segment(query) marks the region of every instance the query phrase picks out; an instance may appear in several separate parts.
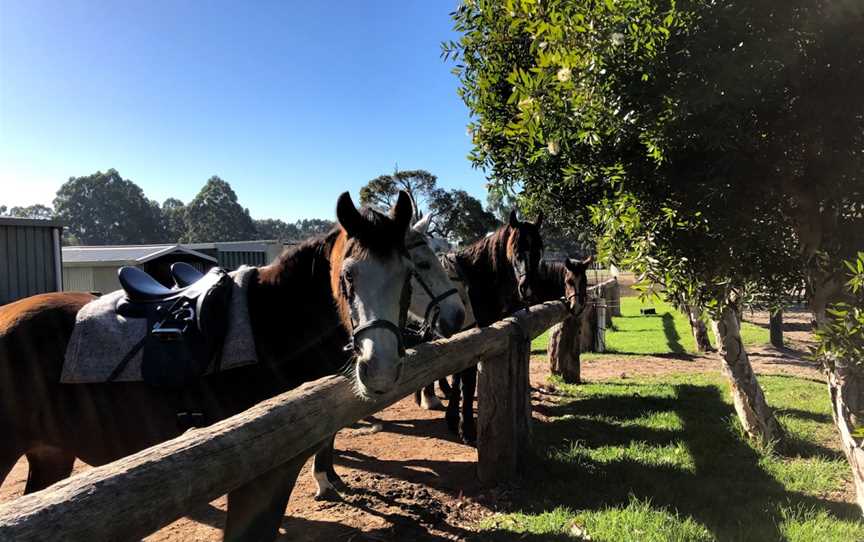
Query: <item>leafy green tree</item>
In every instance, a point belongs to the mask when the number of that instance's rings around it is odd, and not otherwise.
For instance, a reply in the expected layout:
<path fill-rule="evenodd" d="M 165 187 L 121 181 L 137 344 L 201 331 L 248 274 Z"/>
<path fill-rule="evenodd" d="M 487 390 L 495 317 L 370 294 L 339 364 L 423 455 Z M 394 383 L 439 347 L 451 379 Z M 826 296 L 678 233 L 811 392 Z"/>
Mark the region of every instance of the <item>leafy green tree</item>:
<path fill-rule="evenodd" d="M 777 297 L 807 279 L 815 313 L 837 289 L 838 259 L 861 241 L 863 103 L 856 93 L 864 84 L 862 36 L 854 29 L 864 7 L 854 3 L 793 0 L 788 3 L 624 0 L 599 2 L 521 3 L 465 2 L 453 15 L 461 40 L 444 45 L 446 55 L 458 58 L 461 94 L 476 120 L 470 128 L 476 145 L 471 158 L 489 171 L 492 182 L 501 189 L 522 186 L 524 205 L 576 223 L 589 217 L 598 229 L 601 254 L 659 281 L 671 297 L 680 295 L 709 310 L 719 333 L 739 415 L 748 433 L 780 439 L 782 431 L 768 408 L 737 337 L 737 313 L 753 297 Z"/>
<path fill-rule="evenodd" d="M 392 175 L 382 175 L 371 180 L 360 189 L 360 202 L 364 205 L 371 205 L 378 208 L 385 209 L 391 208 L 395 202 L 400 190 L 406 191 L 411 198 L 415 213 L 414 220 L 421 218 L 428 204 L 428 200 L 434 195 L 437 184 L 437 177 L 425 170 L 401 170 L 397 168 Z"/>
<path fill-rule="evenodd" d="M 161 207 L 161 213 L 166 240 L 170 242 L 177 242 L 185 236 L 187 230 L 186 215 L 186 210 L 185 206 L 181 200 L 174 198 L 168 198 L 163 203 Z"/>
<path fill-rule="evenodd" d="M 35 204 L 28 206 L 16 206 L 9 209 L 8 216 L 13 217 L 30 218 L 47 220 L 54 218 L 54 211 L 50 207 L 40 204 Z M 1 211 L 0 214 L 4 214 Z"/>
<path fill-rule="evenodd" d="M 278 219 L 260 219 L 254 221 L 255 227 L 257 234 L 257 238 L 262 239 L 273 239 L 283 241 L 294 241 L 302 239 L 299 228 L 294 224 L 290 224 Z"/>
<path fill-rule="evenodd" d="M 846 285 L 848 297 L 846 302 L 837 303 L 829 311 L 825 322 L 817 333 L 818 345 L 816 353 L 826 366 L 834 419 L 840 433 L 842 446 L 852 469 L 859 505 L 864 510 L 864 252 L 859 252 L 855 260 L 846 263 L 847 271 L 851 271 Z"/>
<path fill-rule="evenodd" d="M 210 242 L 248 240 L 255 237 L 255 227 L 248 210 L 242 207 L 238 202 L 236 194 L 228 183 L 217 176 L 212 176 L 198 194 L 186 207 L 185 215 L 187 228 L 183 238 L 183 242 Z"/>
<path fill-rule="evenodd" d="M 158 242 L 164 237 L 160 221 L 160 217 L 142 191 L 134 182 L 122 178 L 116 170 L 110 169 L 105 172 L 97 172 L 88 176 L 70 178 L 58 191 L 53 203 L 56 217 L 66 223 L 65 234 L 84 244 L 94 245 L 107 244 L 134 244 Z"/>
<path fill-rule="evenodd" d="M 430 203 L 429 211 L 434 213 L 429 231 L 456 243 L 463 245 L 473 242 L 498 227 L 499 223 L 494 214 L 483 209 L 481 202 L 463 190 L 444 191 L 439 189 Z"/>

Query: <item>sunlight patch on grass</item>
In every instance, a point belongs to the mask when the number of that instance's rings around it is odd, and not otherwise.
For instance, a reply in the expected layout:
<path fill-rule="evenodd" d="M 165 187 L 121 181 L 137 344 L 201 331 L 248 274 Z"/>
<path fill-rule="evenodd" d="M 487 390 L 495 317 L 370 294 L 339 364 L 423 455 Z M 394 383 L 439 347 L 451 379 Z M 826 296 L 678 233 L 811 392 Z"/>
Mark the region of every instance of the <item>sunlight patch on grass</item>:
<path fill-rule="evenodd" d="M 696 354 L 695 343 L 691 332 L 688 318 L 668 304 L 658 300 L 650 300 L 644 303 L 635 297 L 626 297 L 621 300 L 622 317 L 613 318 L 613 327 L 606 330 L 606 342 L 607 352 L 602 354 L 584 353 L 585 359 L 594 359 L 612 356 L 619 357 L 631 355 L 645 355 Z M 770 343 L 768 329 L 743 321 L 741 332 L 744 345 L 762 345 Z M 534 339 L 532 349 L 542 356 L 547 351 L 548 331 Z M 657 313 L 652 315 L 641 315 L 639 309 L 654 308 Z"/>
<path fill-rule="evenodd" d="M 786 458 L 774 455 L 760 457 L 759 465 L 785 487 L 788 491 L 795 491 L 814 496 L 823 496 L 842 486 L 849 475 L 849 464 L 843 459 L 829 459 L 821 457 L 801 458 Z"/>
<path fill-rule="evenodd" d="M 780 531 L 788 542 L 857 542 L 864 541 L 864 523 L 857 521 L 850 521 L 834 518 L 824 510 L 820 511 L 799 507 L 780 507 Z"/>
<path fill-rule="evenodd" d="M 617 542 L 627 540 L 637 540 L 641 542 L 697 542 L 714 540 L 707 528 L 690 518 L 684 518 L 663 508 L 653 507 L 650 501 L 632 498 L 626 507 L 605 508 L 598 511 L 588 511 L 577 514 L 572 524 L 583 529 L 594 542 Z"/>
<path fill-rule="evenodd" d="M 550 459 L 565 463 L 586 464 L 590 462 L 601 464 L 632 462 L 646 466 L 673 467 L 685 472 L 693 472 L 695 468 L 695 463 L 685 443 L 678 441 L 664 445 L 659 445 L 638 441 L 631 441 L 625 446 L 604 446 L 590 447 L 586 446 L 580 441 L 575 441 L 564 447 L 551 451 L 549 455 Z"/>
<path fill-rule="evenodd" d="M 589 540 L 596 542 L 616 542 L 636 540 L 643 542 L 691 542 L 710 541 L 715 540 L 706 528 L 690 518 L 684 518 L 663 508 L 653 506 L 648 500 L 640 500 L 632 496 L 627 506 L 609 507 L 595 511 L 583 511 L 576 513 L 565 507 L 559 507 L 551 511 L 535 515 L 521 513 L 501 514 L 488 518 L 481 523 L 481 529 L 489 531 L 505 531 L 519 534 L 544 535 L 554 539 Z"/>

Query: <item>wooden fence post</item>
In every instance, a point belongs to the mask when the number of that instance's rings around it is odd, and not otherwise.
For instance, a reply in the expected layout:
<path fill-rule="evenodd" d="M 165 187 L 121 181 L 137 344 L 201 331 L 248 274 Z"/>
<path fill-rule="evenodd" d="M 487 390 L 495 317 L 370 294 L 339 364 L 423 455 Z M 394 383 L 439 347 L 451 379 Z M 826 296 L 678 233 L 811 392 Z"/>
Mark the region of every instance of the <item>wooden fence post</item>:
<path fill-rule="evenodd" d="M 520 325 L 512 327 L 506 350 L 496 358 L 485 359 L 479 364 L 478 393 L 481 403 L 478 408 L 478 477 L 483 484 L 493 484 L 511 479 L 522 473 L 530 450 L 531 442 L 531 406 L 529 373 L 530 351 L 530 336 L 526 333 L 518 316 L 513 317 Z"/>
<path fill-rule="evenodd" d="M 612 317 L 622 317 L 621 309 L 620 290 L 620 285 L 617 277 L 614 277 L 612 282 L 609 286 L 611 292 L 610 303 L 610 313 Z"/>
<path fill-rule="evenodd" d="M 581 382 L 580 374 L 581 370 L 580 361 L 581 345 L 580 345 L 582 317 L 570 316 L 560 323 L 551 328 L 547 349 L 547 354 L 551 373 L 560 376 L 567 383 L 577 384 Z"/>
<path fill-rule="evenodd" d="M 605 340 L 606 318 L 606 314 L 607 310 L 606 301 L 602 296 L 596 300 L 596 305 L 595 309 L 597 313 L 594 346 L 593 351 L 600 353 L 605 352 Z"/>

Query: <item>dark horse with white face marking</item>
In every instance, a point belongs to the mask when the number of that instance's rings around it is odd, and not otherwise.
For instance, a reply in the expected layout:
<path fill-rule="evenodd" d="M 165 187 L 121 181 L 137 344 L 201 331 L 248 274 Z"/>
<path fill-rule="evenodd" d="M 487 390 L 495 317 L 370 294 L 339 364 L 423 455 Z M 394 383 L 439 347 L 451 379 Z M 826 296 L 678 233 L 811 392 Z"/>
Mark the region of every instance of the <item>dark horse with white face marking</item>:
<path fill-rule="evenodd" d="M 259 363 L 203 377 L 190 392 L 210 423 L 238 413 L 257 403 L 308 381 L 341 371 L 345 355 L 331 356 L 353 337 L 354 353 L 352 373 L 359 394 L 387 393 L 399 378 L 402 360 L 402 340 L 399 330 L 411 268 L 404 239 L 412 213 L 410 199 L 403 192 L 389 217 L 371 210 L 358 212 L 347 193 L 338 198 L 337 215 L 340 226 L 321 238 L 310 240 L 282 255 L 275 263 L 259 269 L 249 288 L 249 309 Z M 31 466 L 25 492 L 35 492 L 69 475 L 76 457 L 98 466 L 179 435 L 172 394 L 138 382 L 62 385 L 58 383 L 66 347 L 79 309 L 93 298 L 86 293 L 55 293 L 31 297 L 0 308 L 0 483 L 23 453 Z M 229 493 L 225 540 L 269 540 L 275 537 L 299 470 L 317 447 Z"/>
<path fill-rule="evenodd" d="M 542 212 L 534 223 L 519 221 L 514 210 L 510 215 L 508 223 L 488 236 L 455 253 L 449 254 L 442 262 L 454 281 L 461 282 L 468 296 L 476 325 L 482 327 L 487 326 L 528 305 L 534 298 L 534 284 L 543 250 L 543 243 L 540 231 L 543 218 Z M 460 435 L 464 442 L 473 444 L 476 440 L 476 428 L 473 416 L 473 402 L 476 386 L 476 365 L 454 375 L 446 413 L 446 417 L 449 428 Z M 462 400 L 462 408 L 460 413 L 460 391 Z"/>

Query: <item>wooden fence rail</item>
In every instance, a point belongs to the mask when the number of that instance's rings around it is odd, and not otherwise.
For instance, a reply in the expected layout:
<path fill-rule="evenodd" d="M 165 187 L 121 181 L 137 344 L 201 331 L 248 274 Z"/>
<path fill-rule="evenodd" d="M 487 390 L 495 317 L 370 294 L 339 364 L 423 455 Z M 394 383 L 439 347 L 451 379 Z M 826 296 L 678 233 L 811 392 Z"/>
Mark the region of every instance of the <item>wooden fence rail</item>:
<path fill-rule="evenodd" d="M 530 401 L 527 364 L 530 351 L 529 341 L 569 315 L 561 301 L 540 304 L 485 328 L 468 330 L 449 339 L 424 344 L 407 352 L 405 367 L 398 388 L 371 400 L 358 399 L 346 378 L 334 376 L 315 381 L 263 402 L 242 413 L 204 428 L 191 430 L 178 437 L 106 465 L 90 469 L 39 492 L 25 496 L 0 506 L 0 540 L 38 541 L 57 534 L 68 540 L 136 540 L 191 512 L 195 508 L 222 495 L 312 447 L 340 429 L 382 409 L 427 384 L 482 360 L 479 382 L 483 404 L 479 410 L 478 472 L 484 482 L 493 482 L 514 475 L 522 465 L 530 438 Z"/>

